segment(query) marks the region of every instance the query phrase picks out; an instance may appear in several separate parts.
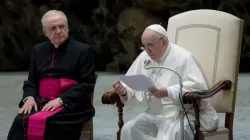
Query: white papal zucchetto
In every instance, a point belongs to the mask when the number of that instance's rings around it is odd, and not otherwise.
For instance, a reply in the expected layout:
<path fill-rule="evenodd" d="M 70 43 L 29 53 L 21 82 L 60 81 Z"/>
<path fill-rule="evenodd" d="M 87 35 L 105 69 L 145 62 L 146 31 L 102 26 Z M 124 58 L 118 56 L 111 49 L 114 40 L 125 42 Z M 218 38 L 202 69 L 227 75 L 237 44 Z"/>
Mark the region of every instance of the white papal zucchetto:
<path fill-rule="evenodd" d="M 149 29 L 154 31 L 158 33 L 167 38 L 167 31 L 159 24 L 154 24 L 149 26 L 145 29 Z"/>

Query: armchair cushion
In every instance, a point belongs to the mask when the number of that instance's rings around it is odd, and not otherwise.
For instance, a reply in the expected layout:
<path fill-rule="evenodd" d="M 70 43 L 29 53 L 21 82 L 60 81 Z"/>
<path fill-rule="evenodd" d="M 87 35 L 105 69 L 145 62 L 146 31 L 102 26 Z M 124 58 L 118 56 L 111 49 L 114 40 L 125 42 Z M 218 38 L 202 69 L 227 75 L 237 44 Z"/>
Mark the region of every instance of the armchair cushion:
<path fill-rule="evenodd" d="M 201 140 L 228 140 L 229 138 L 229 130 L 226 128 L 218 128 L 217 130 L 210 132 L 202 132 L 202 134 L 201 134 L 203 139 Z"/>

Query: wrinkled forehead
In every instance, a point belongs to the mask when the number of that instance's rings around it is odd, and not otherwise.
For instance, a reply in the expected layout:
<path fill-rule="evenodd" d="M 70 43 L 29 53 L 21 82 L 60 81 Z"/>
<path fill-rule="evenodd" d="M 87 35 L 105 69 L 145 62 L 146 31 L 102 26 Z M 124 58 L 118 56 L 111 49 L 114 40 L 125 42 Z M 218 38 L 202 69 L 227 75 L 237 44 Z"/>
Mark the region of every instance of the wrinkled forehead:
<path fill-rule="evenodd" d="M 55 26 L 59 25 L 66 24 L 66 20 L 65 17 L 59 14 L 55 14 L 57 15 L 50 16 L 46 18 L 46 25 L 49 26 Z"/>
<path fill-rule="evenodd" d="M 144 45 L 148 44 L 151 44 L 157 40 L 158 38 L 157 33 L 151 30 L 147 29 L 143 32 L 143 33 L 141 37 L 141 40 L 142 44 L 146 44 Z"/>

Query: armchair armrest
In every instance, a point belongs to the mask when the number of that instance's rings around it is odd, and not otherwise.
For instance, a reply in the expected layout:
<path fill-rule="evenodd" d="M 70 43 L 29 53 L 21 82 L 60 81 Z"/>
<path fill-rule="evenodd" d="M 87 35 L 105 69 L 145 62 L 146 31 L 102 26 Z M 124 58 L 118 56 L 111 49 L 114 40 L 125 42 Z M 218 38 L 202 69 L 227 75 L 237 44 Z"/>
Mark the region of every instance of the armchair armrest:
<path fill-rule="evenodd" d="M 209 98 L 213 96 L 219 92 L 221 90 L 230 90 L 232 85 L 232 82 L 228 80 L 224 80 L 226 81 L 220 81 L 216 84 L 210 89 L 206 91 L 202 91 L 198 92 L 199 91 L 193 92 L 188 92 L 183 95 L 183 103 L 186 104 L 190 104 L 194 103 L 194 101 L 198 99 L 198 100 L 200 99 Z"/>
<path fill-rule="evenodd" d="M 105 104 L 117 104 L 115 105 L 119 108 L 120 106 L 120 108 L 124 107 L 124 105 L 120 99 L 119 94 L 115 93 L 117 92 L 111 91 L 109 91 L 105 93 L 104 94 L 102 97 L 102 103 Z"/>
<path fill-rule="evenodd" d="M 196 120 L 195 121 L 195 125 L 196 133 L 195 140 L 198 140 L 200 135 L 201 135 L 200 129 L 199 112 L 200 112 L 199 108 L 200 100 L 202 99 L 209 98 L 213 96 L 219 92 L 219 91 L 224 90 L 230 90 L 232 86 L 232 82 L 228 80 L 224 80 L 226 81 L 221 81 L 216 84 L 210 89 L 206 91 L 196 92 L 189 92 L 185 93 L 182 97 L 184 105 L 185 104 L 193 104 L 193 106 L 195 109 L 195 116 Z"/>
<path fill-rule="evenodd" d="M 120 136 L 121 130 L 124 124 L 123 117 L 123 109 L 124 105 L 120 99 L 119 95 L 115 92 L 113 91 L 109 91 L 105 93 L 104 93 L 102 97 L 102 103 L 104 104 L 108 104 L 113 105 L 115 104 L 118 109 L 118 118 L 119 116 L 118 120 L 119 118 L 118 123 L 119 129 L 117 133 L 117 140 L 120 140 Z"/>

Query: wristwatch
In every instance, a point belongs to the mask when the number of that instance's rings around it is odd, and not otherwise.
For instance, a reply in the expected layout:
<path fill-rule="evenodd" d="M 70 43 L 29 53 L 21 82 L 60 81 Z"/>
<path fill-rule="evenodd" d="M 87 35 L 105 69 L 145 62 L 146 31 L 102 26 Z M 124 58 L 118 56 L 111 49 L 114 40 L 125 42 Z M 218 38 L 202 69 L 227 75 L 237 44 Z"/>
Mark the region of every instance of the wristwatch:
<path fill-rule="evenodd" d="M 60 105 L 63 105 L 63 102 L 61 98 L 59 96 L 58 101 Z"/>

